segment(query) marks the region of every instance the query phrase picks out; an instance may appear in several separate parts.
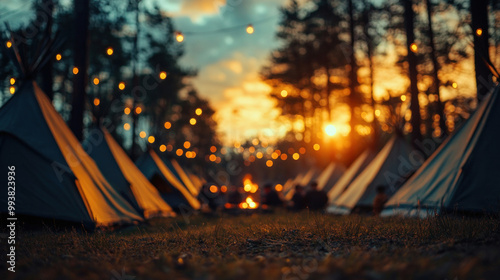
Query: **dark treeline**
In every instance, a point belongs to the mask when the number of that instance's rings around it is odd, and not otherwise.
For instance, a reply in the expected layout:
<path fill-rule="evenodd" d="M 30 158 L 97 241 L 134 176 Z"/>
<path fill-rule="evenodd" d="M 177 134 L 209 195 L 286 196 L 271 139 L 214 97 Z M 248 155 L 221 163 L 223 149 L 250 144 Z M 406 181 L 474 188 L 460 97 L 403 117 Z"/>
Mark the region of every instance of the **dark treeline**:
<path fill-rule="evenodd" d="M 283 45 L 271 53 L 268 65 L 262 69 L 261 76 L 273 89 L 271 93 L 281 111 L 282 116 L 292 124 L 287 136 L 280 145 L 313 148 L 313 144 L 320 144 L 327 151 L 322 154 L 325 160 L 337 159 L 349 163 L 360 151 L 369 146 L 379 148 L 385 138 L 395 131 L 400 131 L 412 139 L 441 138 L 454 131 L 476 106 L 475 93 L 479 101 L 497 80 L 489 69 L 498 65 L 499 51 L 499 4 L 495 1 L 428 0 L 424 1 L 390 0 L 383 1 L 321 0 L 299 1 L 291 0 L 281 10 L 281 19 L 277 38 Z M 332 123 L 336 125 L 335 138 L 325 135 L 325 128 Z"/>
<path fill-rule="evenodd" d="M 214 111 L 206 100 L 201 97 L 187 79 L 196 75 L 196 70 L 182 68 L 178 62 L 184 53 L 182 44 L 175 41 L 175 28 L 171 18 L 153 2 L 146 4 L 139 2 L 139 25 L 136 21 L 137 5 L 136 1 L 101 1 L 91 0 L 88 4 L 88 23 L 80 13 L 87 1 L 74 1 L 79 10 L 75 13 L 73 5 L 66 5 L 56 0 L 39 0 L 32 3 L 33 16 L 31 21 L 21 26 L 15 26 L 13 32 L 24 37 L 20 45 L 30 55 L 38 44 L 48 37 L 55 37 L 56 41 L 64 40 L 64 44 L 37 77 L 39 83 L 64 118 L 68 121 L 76 116 L 76 120 L 69 123 L 77 136 L 88 135 L 94 125 L 98 123 L 105 125 L 124 147 L 131 149 L 133 121 L 136 121 L 135 132 L 136 146 L 135 155 L 140 155 L 148 146 L 172 155 L 179 149 L 189 150 L 192 158 L 178 157 L 192 165 L 205 166 L 211 146 L 221 147 L 215 132 L 216 124 L 213 118 Z M 10 78 L 19 76 L 6 54 L 8 50 L 4 43 L 0 58 L 2 66 L 0 70 L 0 105 L 10 97 Z M 87 52 L 87 77 L 82 73 L 85 67 L 74 67 L 85 64 L 85 60 L 80 64 L 74 59 Z M 5 28 L 2 32 L 2 42 L 8 42 L 10 34 Z M 87 24 L 89 44 L 84 44 L 86 38 L 81 32 Z M 82 101 L 75 101 L 74 96 L 83 93 Z M 133 43 L 139 29 L 136 51 Z M 17 81 L 12 87 L 16 89 L 20 85 Z M 195 126 L 190 123 L 192 118 L 196 119 Z M 134 62 L 136 75 L 134 80 Z M 78 121 L 78 114 L 82 115 Z"/>

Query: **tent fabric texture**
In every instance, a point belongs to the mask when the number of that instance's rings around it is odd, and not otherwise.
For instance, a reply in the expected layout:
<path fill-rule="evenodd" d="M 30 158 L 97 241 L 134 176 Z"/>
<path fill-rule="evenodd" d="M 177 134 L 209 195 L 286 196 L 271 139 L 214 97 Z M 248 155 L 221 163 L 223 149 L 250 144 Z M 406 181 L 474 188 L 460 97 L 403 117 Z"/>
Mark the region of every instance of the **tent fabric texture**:
<path fill-rule="evenodd" d="M 303 174 L 299 174 L 295 179 L 290 189 L 289 190 L 285 195 L 285 200 L 291 200 L 293 196 L 295 193 L 295 186 L 299 185 L 303 187 L 307 187 L 312 181 L 314 177 L 317 172 L 315 168 L 313 167 Z"/>
<path fill-rule="evenodd" d="M 422 159 L 417 150 L 412 148 L 400 135 L 394 135 L 376 156 L 352 182 L 342 194 L 332 202 L 332 204 L 328 209 L 329 212 L 339 214 L 346 214 L 360 210 L 371 210 L 378 186 L 384 186 L 386 193 L 389 197 L 397 191 L 404 182 L 422 163 Z M 418 153 L 419 157 L 415 157 Z"/>
<path fill-rule="evenodd" d="M 375 153 L 369 149 L 367 149 L 360 155 L 356 159 L 330 189 L 327 193 L 329 201 L 329 207 L 327 208 L 327 212 L 331 212 L 335 207 L 333 203 L 347 188 L 352 182 L 364 169 L 371 161 L 374 157 Z"/>
<path fill-rule="evenodd" d="M 499 169 L 500 148 L 498 144 L 500 137 L 500 90 L 498 86 L 494 92 L 487 96 L 482 102 L 476 111 L 457 132 L 450 136 L 425 162 L 422 166 L 401 188 L 387 203 L 382 215 L 386 216 L 397 214 L 412 216 L 425 216 L 443 212 L 474 212 L 478 213 L 491 212 L 500 213 L 500 177 L 498 173 Z"/>
<path fill-rule="evenodd" d="M 105 128 L 97 128 L 92 130 L 91 136 L 84 142 L 84 147 L 88 153 L 94 160 L 103 174 L 115 189 L 119 193 L 128 200 L 130 204 L 147 219 L 157 216 L 169 217 L 170 216 L 175 216 L 175 212 L 172 209 L 161 197 L 158 191 L 149 181 L 135 165 L 125 152 Z"/>
<path fill-rule="evenodd" d="M 136 165 L 150 182 L 157 188 L 162 197 L 173 209 L 178 211 L 182 209 L 191 208 L 197 210 L 200 208 L 200 203 L 187 189 L 176 176 L 153 150 L 150 150 L 137 160 Z"/>
<path fill-rule="evenodd" d="M 336 163 L 332 162 L 323 170 L 315 180 L 318 184 L 318 189 L 322 190 L 328 193 L 335 184 L 341 177 L 344 172 L 345 171 L 343 167 Z"/>
<path fill-rule="evenodd" d="M 25 81 L 16 93 L 0 109 L 0 163 L 4 166 L 15 166 L 16 171 L 16 214 L 80 223 L 90 227 L 131 223 L 143 220 L 140 214 L 118 193 L 112 187 L 104 177 L 95 163 L 84 150 L 63 119 L 57 112 L 50 101 L 34 81 Z M 3 191 L 0 197 L 2 205 L 1 211 L 6 212 L 7 200 L 7 193 Z"/>

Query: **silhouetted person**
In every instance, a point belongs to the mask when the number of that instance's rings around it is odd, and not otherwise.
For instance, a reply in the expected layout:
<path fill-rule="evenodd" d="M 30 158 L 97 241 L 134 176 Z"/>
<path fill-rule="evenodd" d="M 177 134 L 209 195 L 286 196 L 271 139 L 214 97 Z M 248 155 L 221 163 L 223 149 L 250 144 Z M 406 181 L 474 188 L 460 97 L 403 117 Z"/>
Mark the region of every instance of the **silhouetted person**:
<path fill-rule="evenodd" d="M 238 206 L 243 200 L 241 193 L 238 190 L 235 186 L 232 186 L 227 196 L 227 203 L 231 204 L 233 206 Z"/>
<path fill-rule="evenodd" d="M 388 199 L 388 197 L 385 192 L 385 187 L 381 185 L 376 187 L 377 194 L 374 199 L 373 204 L 373 212 L 375 216 L 379 216 L 382 211 L 384 206 Z"/>
<path fill-rule="evenodd" d="M 305 202 L 305 198 L 303 190 L 303 187 L 299 185 L 296 185 L 295 188 L 295 192 L 291 200 L 293 204 L 290 208 L 292 210 L 298 211 L 304 209 L 306 206 Z"/>
<path fill-rule="evenodd" d="M 263 192 L 262 203 L 263 205 L 272 206 L 272 207 L 277 206 L 281 206 L 283 203 L 277 192 L 273 189 L 271 184 L 265 184 L 263 188 L 264 194 Z"/>
<path fill-rule="evenodd" d="M 326 207 L 328 200 L 327 194 L 322 190 L 318 190 L 318 186 L 317 182 L 312 182 L 310 185 L 311 189 L 306 193 L 305 198 L 305 202 L 307 207 L 311 210 L 322 210 Z"/>
<path fill-rule="evenodd" d="M 210 210 L 214 211 L 217 209 L 219 202 L 219 197 L 218 188 L 215 193 L 210 190 L 210 185 L 206 184 L 205 183 L 202 187 L 200 192 L 198 196 L 198 200 L 199 200 L 202 206 L 202 210 L 207 208 L 207 206 Z"/>

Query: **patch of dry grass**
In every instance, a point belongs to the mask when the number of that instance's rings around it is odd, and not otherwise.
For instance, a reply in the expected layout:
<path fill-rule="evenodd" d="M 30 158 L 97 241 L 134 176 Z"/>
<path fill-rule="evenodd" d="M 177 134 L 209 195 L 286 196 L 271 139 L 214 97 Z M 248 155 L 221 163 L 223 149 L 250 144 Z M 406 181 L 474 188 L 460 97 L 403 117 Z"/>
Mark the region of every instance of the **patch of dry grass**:
<path fill-rule="evenodd" d="M 89 233 L 73 230 L 55 231 L 48 229 L 36 231 L 18 231 L 18 257 L 16 274 L 6 274 L 5 261 L 2 265 L 1 279 L 52 279 L 260 279 L 342 279 L 346 278 L 365 279 L 397 278 L 406 279 L 495 279 L 500 272 L 500 224 L 497 218 L 464 218 L 440 217 L 421 220 L 392 218 L 386 219 L 356 216 L 337 217 L 305 212 L 298 214 L 282 213 L 234 217 L 217 217 L 191 216 L 188 221 L 181 218 L 152 220 L 149 225 L 143 225 L 114 232 L 101 232 Z"/>

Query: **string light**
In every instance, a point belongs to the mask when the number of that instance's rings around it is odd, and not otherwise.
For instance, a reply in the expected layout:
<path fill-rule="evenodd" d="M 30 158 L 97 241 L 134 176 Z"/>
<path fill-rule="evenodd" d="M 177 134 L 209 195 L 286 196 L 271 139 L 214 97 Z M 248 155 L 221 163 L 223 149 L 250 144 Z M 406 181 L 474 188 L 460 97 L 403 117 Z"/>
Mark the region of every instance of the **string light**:
<path fill-rule="evenodd" d="M 129 123 L 125 123 L 123 127 L 125 131 L 126 129 L 126 131 L 130 130 L 130 124 Z"/>
<path fill-rule="evenodd" d="M 146 136 L 146 132 L 145 131 L 141 131 L 139 135 L 141 138 L 145 138 Z"/>
<path fill-rule="evenodd" d="M 167 130 L 171 128 L 171 126 L 172 126 L 170 122 L 168 122 L 168 121 L 164 123 L 164 126 Z"/>
<path fill-rule="evenodd" d="M 100 82 L 100 81 L 97 77 L 93 79 L 93 81 L 94 85 L 98 85 Z"/>
<path fill-rule="evenodd" d="M 9 39 L 6 43 L 6 47 L 9 48 L 13 47 L 12 46 L 12 43 Z"/>
<path fill-rule="evenodd" d="M 459 85 L 455 82 L 454 83 L 453 81 L 452 86 L 455 90 L 458 86 Z"/>
<path fill-rule="evenodd" d="M 107 48 L 106 52 L 108 56 L 111 56 L 114 52 L 113 48 L 109 47 L 110 48 Z"/>
<path fill-rule="evenodd" d="M 10 78 L 10 84 L 13 85 L 15 84 L 16 80 L 15 78 Z"/>
<path fill-rule="evenodd" d="M 177 42 L 182 42 L 184 41 L 184 37 L 183 33 L 177 31 L 176 33 L 175 31 L 175 38 Z"/>
<path fill-rule="evenodd" d="M 159 149 L 161 152 L 165 152 L 166 150 L 166 145 L 162 144 L 163 145 L 160 145 Z"/>
<path fill-rule="evenodd" d="M 59 61 L 62 59 L 62 55 L 60 54 L 56 54 L 56 60 Z"/>
<path fill-rule="evenodd" d="M 476 28 L 476 34 L 477 36 L 481 36 L 483 33 L 483 32 L 482 28 L 478 28 L 477 30 Z"/>
<path fill-rule="evenodd" d="M 148 142 L 152 144 L 153 143 L 155 142 L 155 137 L 153 136 L 149 136 L 148 138 Z"/>
<path fill-rule="evenodd" d="M 412 43 L 410 46 L 411 51 L 415 53 L 417 53 L 418 49 L 418 47 L 416 43 Z"/>
<path fill-rule="evenodd" d="M 194 126 L 197 122 L 195 118 L 191 118 L 189 122 L 190 122 L 190 124 Z"/>
<path fill-rule="evenodd" d="M 201 108 L 197 108 L 195 111 L 195 114 L 199 116 L 202 114 L 202 109 Z"/>
<path fill-rule="evenodd" d="M 185 141 L 183 145 L 185 149 L 189 149 L 191 147 L 191 143 L 189 141 Z"/>
<path fill-rule="evenodd" d="M 16 90 L 14 86 L 10 86 L 9 90 L 11 94 L 14 94 Z"/>
<path fill-rule="evenodd" d="M 286 90 L 282 90 L 281 92 L 281 96 L 284 98 L 287 97 L 288 93 Z"/>
<path fill-rule="evenodd" d="M 252 24 L 249 24 L 246 28 L 246 32 L 249 34 L 253 34 L 254 32 L 254 28 Z"/>
<path fill-rule="evenodd" d="M 94 101 L 93 102 L 95 106 L 99 106 L 100 103 L 100 99 L 98 98 L 94 98 Z"/>
<path fill-rule="evenodd" d="M 124 107 L 124 112 L 127 116 L 128 115 L 131 113 L 131 109 L 127 107 L 125 109 Z"/>
<path fill-rule="evenodd" d="M 316 143 L 316 144 L 313 145 L 313 149 L 316 151 L 320 150 L 320 145 Z"/>
<path fill-rule="evenodd" d="M 72 71 L 74 75 L 77 75 L 79 73 L 79 69 L 77 67 L 73 67 L 73 70 Z"/>
<path fill-rule="evenodd" d="M 404 101 L 402 102 L 406 101 L 407 98 L 406 95 L 401 95 L 400 97 L 401 101 Z"/>
<path fill-rule="evenodd" d="M 166 79 L 167 75 L 168 74 L 164 71 L 162 71 L 161 73 L 160 71 L 159 78 L 162 80 Z"/>
<path fill-rule="evenodd" d="M 292 156 L 294 160 L 298 160 L 300 157 L 299 153 L 294 153 Z"/>
<path fill-rule="evenodd" d="M 177 149 L 176 151 L 176 155 L 180 157 L 181 156 L 183 155 L 183 150 L 181 149 Z"/>
<path fill-rule="evenodd" d="M 142 110 L 142 108 L 138 106 L 138 107 L 135 108 L 135 112 L 137 115 L 141 114 Z"/>
<path fill-rule="evenodd" d="M 118 87 L 120 90 L 124 90 L 125 88 L 125 83 L 124 82 L 120 82 L 118 85 Z"/>
<path fill-rule="evenodd" d="M 268 167 L 272 167 L 273 165 L 273 161 L 271 160 L 267 160 L 266 163 L 267 168 Z"/>

